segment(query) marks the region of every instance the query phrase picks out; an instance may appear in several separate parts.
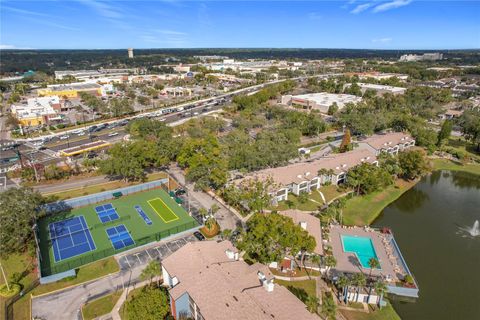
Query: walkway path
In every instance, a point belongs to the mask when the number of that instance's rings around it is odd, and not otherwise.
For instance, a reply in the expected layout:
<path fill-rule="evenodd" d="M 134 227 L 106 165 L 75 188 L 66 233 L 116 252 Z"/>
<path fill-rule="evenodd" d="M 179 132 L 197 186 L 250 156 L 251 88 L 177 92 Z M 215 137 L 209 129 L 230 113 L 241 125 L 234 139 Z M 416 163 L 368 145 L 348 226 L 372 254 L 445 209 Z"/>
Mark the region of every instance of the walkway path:
<path fill-rule="evenodd" d="M 133 285 L 140 283 L 140 274 L 150 260 L 144 260 L 128 269 L 123 268 L 117 273 L 108 275 L 108 276 L 62 290 L 39 296 L 32 298 L 32 317 L 51 320 L 72 320 L 81 319 L 81 307 L 87 302 Z M 176 239 L 170 239 L 172 240 L 159 242 L 162 243 L 168 243 L 176 241 Z M 162 255 L 162 260 L 172 252 Z M 119 261 L 124 255 L 114 257 Z M 160 245 L 156 242 L 151 244 L 152 247 Z M 143 247 L 142 251 L 148 247 Z"/>

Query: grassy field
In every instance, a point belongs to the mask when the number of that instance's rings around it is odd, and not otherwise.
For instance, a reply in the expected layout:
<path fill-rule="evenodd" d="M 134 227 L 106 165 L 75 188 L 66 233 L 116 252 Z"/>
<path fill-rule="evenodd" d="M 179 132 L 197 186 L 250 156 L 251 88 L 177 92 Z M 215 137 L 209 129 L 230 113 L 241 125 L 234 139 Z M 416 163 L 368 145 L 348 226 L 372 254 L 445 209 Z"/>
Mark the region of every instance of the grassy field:
<path fill-rule="evenodd" d="M 37 295 L 43 294 L 86 282 L 119 271 L 119 266 L 113 257 L 96 262 L 78 269 L 76 278 L 70 279 L 66 279 L 53 283 L 38 286 L 26 295 L 13 304 L 13 318 L 16 320 L 25 320 L 29 319 L 30 313 L 30 294 Z M 14 254 L 9 256 L 8 259 L 2 259 L 2 264 L 8 277 L 15 272 L 25 273 L 20 282 L 26 289 L 35 281 L 36 276 L 31 267 L 32 266 L 31 259 L 27 254 L 21 255 Z M 0 297 L 0 319 L 3 319 L 4 314 L 3 305 L 3 301 Z"/>
<path fill-rule="evenodd" d="M 133 247 L 159 240 L 168 236 L 191 228 L 196 225 L 195 220 L 182 208 L 162 189 L 154 189 L 95 204 L 75 209 L 69 212 L 49 216 L 38 221 L 40 248 L 42 259 L 42 275 L 52 274 L 71 269 L 87 263 L 104 258 Z M 96 249 L 55 263 L 52 247 L 49 242 L 49 236 L 48 225 L 53 222 L 60 221 L 76 216 L 83 216 L 90 230 Z M 114 249 L 106 232 L 107 228 L 124 224 L 136 244 L 118 250 Z M 176 215 L 179 219 L 165 223 L 148 203 L 148 201 L 159 197 Z M 118 213 L 119 219 L 102 224 L 95 210 L 96 205 L 111 203 Z M 134 208 L 135 205 L 140 205 L 148 217 L 152 220 L 153 224 L 147 225 Z"/>
<path fill-rule="evenodd" d="M 401 319 L 394 309 L 390 304 L 386 304 L 388 305 L 380 310 L 376 310 L 372 312 L 368 313 L 359 312 L 353 311 L 339 310 L 348 320 L 399 320 Z"/>
<path fill-rule="evenodd" d="M 58 198 L 58 200 L 64 200 L 77 197 L 88 195 L 105 191 L 112 190 L 129 186 L 141 183 L 142 182 L 126 182 L 117 180 L 113 181 L 84 187 L 73 189 L 61 191 L 62 192 L 43 194 L 45 195 L 54 196 Z M 163 172 L 158 172 L 151 174 L 147 175 L 146 182 L 152 181 L 168 177 L 167 174 Z"/>
<path fill-rule="evenodd" d="M 347 190 L 341 190 L 335 185 L 330 185 L 328 186 L 323 186 L 319 188 L 319 192 L 320 190 L 322 192 L 324 196 L 326 201 L 329 202 L 335 198 L 349 191 Z"/>
<path fill-rule="evenodd" d="M 99 316 L 104 315 L 112 311 L 114 307 L 121 295 L 123 291 L 118 291 L 90 302 L 83 306 L 82 310 L 83 320 L 91 320 Z"/>
<path fill-rule="evenodd" d="M 352 198 L 347 201 L 345 209 L 343 211 L 343 222 L 347 225 L 355 225 L 362 226 L 371 224 L 381 212 L 384 208 L 397 199 L 405 192 L 415 185 L 417 181 L 411 181 L 397 180 L 395 184 L 388 187 L 381 191 L 374 192 L 370 194 L 362 196 L 357 196 Z"/>
<path fill-rule="evenodd" d="M 462 171 L 478 175 L 480 175 L 480 164 L 463 164 L 445 159 L 433 159 L 432 162 L 434 171 L 435 170 L 443 170 L 458 171 Z"/>
<path fill-rule="evenodd" d="M 286 281 L 275 279 L 275 283 L 276 283 L 285 287 L 294 294 L 301 300 L 305 303 L 307 296 L 316 296 L 316 280 L 312 279 L 313 280 L 293 281 Z"/>
<path fill-rule="evenodd" d="M 480 161 L 480 153 L 476 149 L 476 145 L 468 142 L 462 137 L 455 137 L 457 138 L 450 137 L 447 144 L 446 145 L 447 147 L 452 148 L 462 153 L 467 155 L 473 159 L 477 161 Z"/>
<path fill-rule="evenodd" d="M 273 210 L 282 211 L 290 209 L 297 209 L 303 211 L 315 211 L 319 209 L 317 208 L 323 204 L 323 202 L 319 194 L 317 193 L 319 200 L 320 203 L 318 203 L 308 200 L 304 203 L 300 203 L 298 199 L 298 197 L 293 194 L 289 193 L 288 196 L 288 200 L 279 202 L 280 203 L 276 206 L 272 206 L 267 209 Z M 288 201 L 291 201 L 291 205 L 289 208 L 288 204 Z"/>

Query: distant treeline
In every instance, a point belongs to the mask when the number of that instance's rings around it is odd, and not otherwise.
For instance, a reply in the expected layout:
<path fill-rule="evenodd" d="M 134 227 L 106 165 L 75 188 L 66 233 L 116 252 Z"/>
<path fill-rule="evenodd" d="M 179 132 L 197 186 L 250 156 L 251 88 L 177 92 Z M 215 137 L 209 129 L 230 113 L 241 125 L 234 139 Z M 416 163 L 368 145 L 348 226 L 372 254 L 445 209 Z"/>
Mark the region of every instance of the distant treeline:
<path fill-rule="evenodd" d="M 134 49 L 135 59 L 127 59 L 127 49 L 109 50 L 0 50 L 1 61 L 0 70 L 2 74 L 22 72 L 29 70 L 41 71 L 52 74 L 54 70 L 71 69 L 89 69 L 103 67 L 107 68 L 126 67 L 149 67 L 159 64 L 185 62 L 195 62 L 193 55 L 217 55 L 226 56 L 237 59 L 324 59 L 328 58 L 347 59 L 384 59 L 397 60 L 401 55 L 411 53 L 442 52 L 449 63 L 468 64 L 476 64 L 480 62 L 480 50 L 423 50 L 419 51 L 413 50 L 377 50 L 355 49 L 269 49 L 233 48 L 225 49 L 218 48 L 214 49 Z"/>

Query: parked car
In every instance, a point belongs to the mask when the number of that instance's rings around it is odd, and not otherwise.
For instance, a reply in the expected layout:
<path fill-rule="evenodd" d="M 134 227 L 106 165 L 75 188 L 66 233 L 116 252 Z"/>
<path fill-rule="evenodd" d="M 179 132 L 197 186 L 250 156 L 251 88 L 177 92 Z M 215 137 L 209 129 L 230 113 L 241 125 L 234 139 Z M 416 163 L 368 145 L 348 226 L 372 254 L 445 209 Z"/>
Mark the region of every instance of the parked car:
<path fill-rule="evenodd" d="M 205 238 L 199 231 L 195 231 L 193 234 L 195 237 L 196 238 L 200 241 L 206 240 L 205 239 Z"/>
<path fill-rule="evenodd" d="M 118 135 L 120 133 L 116 132 L 111 132 L 113 133 L 109 133 L 108 136 L 109 137 L 113 137 Z"/>
<path fill-rule="evenodd" d="M 60 140 L 64 140 L 69 138 L 69 135 L 62 135 L 64 136 L 60 136 Z"/>

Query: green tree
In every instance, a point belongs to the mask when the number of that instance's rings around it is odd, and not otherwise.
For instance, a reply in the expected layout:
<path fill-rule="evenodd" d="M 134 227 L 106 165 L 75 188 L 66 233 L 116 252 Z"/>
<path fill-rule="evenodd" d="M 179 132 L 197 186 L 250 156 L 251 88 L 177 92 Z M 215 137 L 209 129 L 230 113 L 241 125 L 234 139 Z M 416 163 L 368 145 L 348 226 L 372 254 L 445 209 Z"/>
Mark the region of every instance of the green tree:
<path fill-rule="evenodd" d="M 27 247 L 33 244 L 34 235 L 33 230 L 35 219 L 44 213 L 40 210 L 40 206 L 45 203 L 45 199 L 37 192 L 25 187 L 20 188 L 12 188 L 0 193 L 0 224 L 2 227 L 2 232 L 0 232 L 0 256 L 5 257 L 12 253 L 17 253 L 22 251 Z"/>
<path fill-rule="evenodd" d="M 156 260 L 153 260 L 149 262 L 149 263 L 142 271 L 140 277 L 143 280 L 150 280 L 150 285 L 152 280 L 152 279 L 161 275 L 162 274 L 162 270 L 160 262 Z M 158 278 L 157 277 L 157 286 L 159 282 Z"/>
<path fill-rule="evenodd" d="M 307 310 L 312 313 L 316 313 L 318 309 L 319 305 L 319 298 L 318 298 L 315 296 L 309 295 L 306 300 L 305 303 L 307 307 Z"/>
<path fill-rule="evenodd" d="M 373 269 L 377 269 L 380 268 L 380 264 L 377 258 L 373 258 L 373 257 L 369 259 L 368 264 L 370 268 L 369 275 L 369 277 L 370 279 Z"/>
<path fill-rule="evenodd" d="M 339 108 L 336 102 L 335 102 L 329 106 L 328 111 L 328 115 L 333 115 L 338 112 Z"/>
<path fill-rule="evenodd" d="M 260 214 L 256 213 L 247 222 L 247 231 L 243 233 L 240 241 L 237 246 L 246 252 L 250 258 L 263 263 L 269 263 L 273 261 L 279 261 L 287 255 L 295 256 L 301 252 L 312 252 L 316 245 L 315 239 L 297 224 L 294 224 L 292 219 L 275 213 L 265 214 Z"/>
<path fill-rule="evenodd" d="M 444 121 L 441 127 L 441 129 L 438 133 L 437 140 L 437 145 L 439 148 L 442 144 L 442 143 L 444 140 L 449 138 L 453 127 L 453 122 L 448 120 L 447 120 L 445 121 Z"/>
<path fill-rule="evenodd" d="M 385 169 L 381 167 L 368 163 L 363 163 L 355 167 L 348 171 L 346 183 L 351 187 L 357 190 L 357 194 L 361 193 L 366 194 L 376 191 L 389 185 L 393 184 L 394 181 L 392 175 Z"/>
<path fill-rule="evenodd" d="M 387 292 L 387 287 L 386 283 L 382 280 L 377 280 L 374 284 L 374 289 L 375 291 L 380 297 L 378 305 L 381 310 L 382 307 L 382 302 L 384 294 Z"/>
<path fill-rule="evenodd" d="M 459 124 L 466 139 L 467 139 L 473 144 L 477 144 L 477 151 L 480 152 L 480 110 L 468 110 L 463 113 L 459 120 Z"/>
<path fill-rule="evenodd" d="M 423 175 L 429 171 L 429 167 L 425 153 L 423 150 L 407 150 L 399 153 L 399 164 L 402 171 L 402 175 L 407 179 L 413 180 Z"/>
<path fill-rule="evenodd" d="M 351 142 L 351 134 L 349 129 L 347 128 L 345 131 L 342 141 L 340 146 L 339 151 L 343 153 L 344 152 L 349 151 L 352 149 Z"/>
<path fill-rule="evenodd" d="M 140 319 L 144 320 L 153 320 L 164 319 L 170 312 L 169 300 L 168 295 L 165 291 L 165 289 L 153 286 L 146 286 L 141 289 L 139 294 L 132 296 L 131 300 L 126 302 L 127 320 L 134 320 Z"/>
<path fill-rule="evenodd" d="M 322 303 L 322 313 L 327 319 L 332 320 L 336 319 L 336 313 L 337 307 L 335 303 L 334 299 L 331 293 L 327 291 L 324 295 Z"/>

